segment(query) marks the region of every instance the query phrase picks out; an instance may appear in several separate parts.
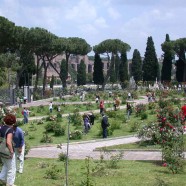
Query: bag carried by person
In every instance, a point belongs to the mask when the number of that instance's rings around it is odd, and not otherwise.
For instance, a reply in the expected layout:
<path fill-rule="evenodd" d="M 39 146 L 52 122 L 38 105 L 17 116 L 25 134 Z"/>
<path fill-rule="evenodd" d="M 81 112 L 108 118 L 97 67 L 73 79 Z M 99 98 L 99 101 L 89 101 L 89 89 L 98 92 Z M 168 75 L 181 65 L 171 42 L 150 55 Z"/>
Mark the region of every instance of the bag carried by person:
<path fill-rule="evenodd" d="M 0 137 L 0 157 L 7 158 L 5 159 L 10 159 L 11 158 L 11 154 L 7 146 L 6 141 L 6 136 L 7 132 L 11 129 L 9 128 L 8 128 L 5 133 L 5 137 L 3 138 L 4 137 Z"/>

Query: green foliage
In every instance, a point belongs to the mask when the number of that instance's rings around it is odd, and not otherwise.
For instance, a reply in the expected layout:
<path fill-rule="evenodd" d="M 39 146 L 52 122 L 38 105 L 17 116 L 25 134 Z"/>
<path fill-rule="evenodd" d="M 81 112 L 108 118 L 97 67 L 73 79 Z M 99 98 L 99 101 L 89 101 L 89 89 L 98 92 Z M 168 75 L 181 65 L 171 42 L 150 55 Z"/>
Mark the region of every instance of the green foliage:
<path fill-rule="evenodd" d="M 137 122 L 131 122 L 130 125 L 130 132 L 137 132 L 139 130 L 140 124 L 140 123 L 136 121 Z"/>
<path fill-rule="evenodd" d="M 62 127 L 60 123 L 55 123 L 54 128 L 53 126 L 54 135 L 57 136 L 61 136 L 65 135 L 65 128 L 63 125 Z"/>
<path fill-rule="evenodd" d="M 50 88 L 53 89 L 54 83 L 54 76 L 52 74 L 52 77 L 50 81 Z"/>
<path fill-rule="evenodd" d="M 87 157 L 85 160 L 85 171 L 87 172 L 84 173 L 86 177 L 85 180 L 81 181 L 81 184 L 79 185 L 84 186 L 94 186 L 93 181 L 91 179 L 91 172 L 90 161 L 91 161 L 90 157 Z"/>
<path fill-rule="evenodd" d="M 122 52 L 121 55 L 121 60 L 119 70 L 119 75 L 120 83 L 123 89 L 127 87 L 128 83 L 129 76 L 128 75 L 128 67 L 127 56 L 126 52 Z"/>
<path fill-rule="evenodd" d="M 162 109 L 168 106 L 169 104 L 170 106 L 170 101 L 166 100 L 160 99 L 158 102 L 159 107 Z"/>
<path fill-rule="evenodd" d="M 78 130 L 74 130 L 76 131 L 71 132 L 69 138 L 73 140 L 77 140 L 82 138 L 82 132 Z"/>
<path fill-rule="evenodd" d="M 103 64 L 99 54 L 97 52 L 95 55 L 94 63 L 94 67 L 93 78 L 94 84 L 101 85 L 102 85 L 104 81 L 103 68 Z"/>
<path fill-rule="evenodd" d="M 137 104 L 135 107 L 135 113 L 137 117 L 140 116 L 142 116 L 140 115 L 146 111 L 146 105 L 142 104 Z"/>
<path fill-rule="evenodd" d="M 87 84 L 86 83 L 86 66 L 83 60 L 81 60 L 77 73 L 77 84 L 78 86 L 83 85 Z"/>
<path fill-rule="evenodd" d="M 77 127 L 82 125 L 82 116 L 80 115 L 78 110 L 76 110 L 73 112 L 75 113 L 70 116 L 70 120 L 73 124 L 73 125 Z"/>
<path fill-rule="evenodd" d="M 148 109 L 151 110 L 155 110 L 156 108 L 156 103 L 152 102 L 151 101 L 148 105 Z"/>
<path fill-rule="evenodd" d="M 42 139 L 39 141 L 42 143 L 52 143 L 53 139 L 52 141 L 52 137 L 49 136 L 47 132 L 44 132 L 43 135 Z"/>
<path fill-rule="evenodd" d="M 25 140 L 25 151 L 24 155 L 26 156 L 28 153 L 30 149 L 30 147 L 29 142 L 28 144 Z"/>
<path fill-rule="evenodd" d="M 141 113 L 141 120 L 146 120 L 148 118 L 148 114 L 146 112 L 142 112 L 144 113 Z"/>
<path fill-rule="evenodd" d="M 46 171 L 45 174 L 44 178 L 49 179 L 57 180 L 61 178 L 61 169 L 58 168 L 57 165 L 53 165 L 55 164 L 51 165 L 50 165 Z"/>
<path fill-rule="evenodd" d="M 157 139 L 156 134 L 158 129 L 157 128 L 157 124 L 153 122 L 151 122 L 141 127 L 138 132 L 138 137 L 143 140 L 152 139 L 150 140 L 154 142 L 152 143 L 157 143 Z"/>
<path fill-rule="evenodd" d="M 136 83 L 137 83 L 142 80 L 142 62 L 140 52 L 136 49 L 135 48 L 133 55 L 131 69 L 132 76 L 133 76 Z"/>
<path fill-rule="evenodd" d="M 67 154 L 66 154 L 62 152 L 63 153 L 60 153 L 58 157 L 59 161 L 61 161 L 65 162 L 67 159 Z"/>
<path fill-rule="evenodd" d="M 147 45 L 145 55 L 144 57 L 142 71 L 143 69 L 143 81 L 155 81 L 157 77 L 159 80 L 158 74 L 159 70 L 159 66 L 157 57 L 155 49 L 153 40 L 151 36 L 149 37 L 148 37 L 147 41 Z"/>
<path fill-rule="evenodd" d="M 37 112 L 40 113 L 43 111 L 44 111 L 44 105 L 39 105 L 37 108 Z"/>
<path fill-rule="evenodd" d="M 115 169 L 119 167 L 118 163 L 122 160 L 123 156 L 123 152 L 118 153 L 120 154 L 113 155 L 110 157 L 110 161 L 108 161 L 108 168 L 110 168 Z"/>
<path fill-rule="evenodd" d="M 166 50 L 164 50 L 164 55 L 162 67 L 161 74 L 161 81 L 163 82 L 167 82 L 171 81 L 171 77 L 172 65 L 173 56 L 172 49 L 170 48 L 166 48 Z M 165 42 L 168 43 L 170 42 L 170 39 L 168 34 L 166 34 L 166 38 Z"/>
<path fill-rule="evenodd" d="M 54 130 L 53 131 L 55 123 L 53 122 L 48 122 L 45 127 L 46 132 L 53 132 Z"/>

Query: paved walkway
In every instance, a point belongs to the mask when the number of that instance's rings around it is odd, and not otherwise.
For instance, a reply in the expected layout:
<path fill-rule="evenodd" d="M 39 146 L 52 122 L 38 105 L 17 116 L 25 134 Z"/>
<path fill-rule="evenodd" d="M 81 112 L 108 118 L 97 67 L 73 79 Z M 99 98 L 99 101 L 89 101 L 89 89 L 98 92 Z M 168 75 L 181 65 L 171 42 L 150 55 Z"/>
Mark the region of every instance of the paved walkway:
<path fill-rule="evenodd" d="M 100 159 L 101 155 L 103 155 L 105 160 L 106 159 L 111 159 L 109 158 L 113 155 L 118 155 L 122 152 L 118 150 L 106 152 L 96 150 L 96 148 L 122 144 L 132 143 L 140 141 L 140 139 L 134 136 L 124 136 L 126 137 L 112 138 L 104 139 L 79 142 L 70 143 L 69 146 L 69 158 L 72 159 L 85 159 L 86 157 L 90 157 L 94 159 Z M 58 148 L 57 145 L 45 146 L 38 147 L 34 148 L 31 149 L 28 154 L 27 157 L 48 158 L 58 158 L 58 155 L 63 152 L 63 153 L 67 153 L 67 143 L 63 143 L 62 145 L 61 143 L 61 148 Z M 123 158 L 121 159 L 130 160 L 160 160 L 162 159 L 160 151 L 151 151 L 131 150 L 124 150 L 123 153 Z M 185 156 L 186 158 L 186 154 L 185 152 Z"/>
<path fill-rule="evenodd" d="M 37 106 L 44 105 L 49 105 L 49 103 L 53 100 L 51 99 L 46 99 L 44 100 L 34 101 L 29 103 L 23 104 L 22 105 L 23 109 L 25 107 Z M 145 96 L 141 96 L 142 99 L 128 101 L 134 103 L 134 105 L 142 103 L 145 104 L 149 103 L 148 102 L 147 97 Z M 72 104 L 76 105 L 79 104 L 83 104 L 90 103 L 90 101 L 86 101 L 82 102 L 78 101 L 79 102 L 63 102 L 66 104 Z M 33 117 L 29 117 L 29 121 L 36 120 L 40 120 L 40 119 L 48 117 L 49 116 L 37 116 Z M 125 109 L 126 107 L 126 105 L 122 105 L 121 104 L 120 109 Z M 57 102 L 53 101 L 53 104 L 57 104 L 58 105 L 63 103 L 61 102 Z M 100 111 L 99 109 L 92 111 L 95 113 L 99 113 Z M 105 101 L 105 103 L 113 103 L 113 101 Z M 82 114 L 86 113 L 86 111 L 84 111 L 79 113 L 82 115 L 84 115 Z M 63 114 L 63 117 L 66 117 L 70 114 Z M 108 110 L 112 110 L 115 108 L 105 108 Z M 22 118 L 17 118 L 18 120 L 22 120 Z M 95 103 L 95 101 L 91 101 L 91 103 Z M 18 107 L 18 105 L 14 106 L 12 107 Z M 87 111 L 87 114 L 89 112 L 91 111 Z"/>

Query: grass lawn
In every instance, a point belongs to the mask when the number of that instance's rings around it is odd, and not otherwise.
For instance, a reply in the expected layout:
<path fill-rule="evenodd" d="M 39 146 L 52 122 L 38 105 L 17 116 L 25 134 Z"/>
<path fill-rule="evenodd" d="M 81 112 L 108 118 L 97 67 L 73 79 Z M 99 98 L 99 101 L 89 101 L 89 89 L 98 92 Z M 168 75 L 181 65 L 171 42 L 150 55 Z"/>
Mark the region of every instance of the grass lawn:
<path fill-rule="evenodd" d="M 138 117 L 137 117 L 133 114 L 132 114 L 130 122 L 126 120 L 126 111 L 124 110 L 119 110 L 117 111 L 112 111 L 107 113 L 109 117 L 109 121 L 110 125 L 109 130 L 113 130 L 111 135 L 107 136 L 110 137 L 117 137 L 121 136 L 132 135 L 136 133 L 138 127 L 145 124 L 146 122 L 155 120 L 154 119 L 154 115 L 149 114 L 148 119 L 144 120 L 142 120 Z M 54 126 L 55 125 L 55 121 L 46 121 L 45 120 L 43 124 L 36 124 L 38 123 L 33 121 L 25 125 L 21 125 L 21 127 L 25 132 L 26 130 L 25 138 L 26 142 L 27 142 L 32 146 L 43 145 L 45 144 L 40 142 L 40 141 L 43 136 L 43 132 L 45 131 L 45 127 L 47 123 L 52 122 Z M 82 139 L 78 140 L 84 141 L 86 140 L 97 139 L 102 138 L 101 119 L 101 118 L 100 114 L 95 114 L 96 117 L 95 122 L 91 129 L 87 135 L 82 135 Z M 68 118 L 64 117 L 60 123 L 66 130 L 64 131 L 66 131 L 64 136 L 60 136 L 58 137 L 54 136 L 54 133 L 48 133 L 48 137 L 52 137 L 52 144 L 57 144 L 66 142 L 67 138 L 67 134 Z M 83 131 L 83 118 L 79 126 L 74 126 L 74 124 L 70 122 L 70 132 L 77 130 Z M 70 140 L 73 141 L 75 140 Z"/>
<path fill-rule="evenodd" d="M 160 162 L 138 161 L 119 161 L 116 168 L 109 168 L 109 162 L 100 163 L 100 160 L 94 161 L 90 159 L 90 177 L 89 177 L 94 186 L 137 186 L 135 185 L 144 186 L 152 186 L 165 185 L 165 183 L 171 186 L 185 186 L 186 184 L 185 173 L 173 175 L 169 171 L 166 167 L 162 167 Z M 64 162 L 54 159 L 40 159 L 30 158 L 25 161 L 24 172 L 23 174 L 17 174 L 15 184 L 22 186 L 60 186 L 65 185 L 65 173 Z M 85 160 L 69 160 L 69 186 L 83 186 L 87 184 L 80 184 L 86 180 L 86 165 Z M 52 180 L 51 177 L 55 178 L 55 170 L 58 171 L 57 178 Z M 91 171 L 94 169 L 94 172 Z"/>

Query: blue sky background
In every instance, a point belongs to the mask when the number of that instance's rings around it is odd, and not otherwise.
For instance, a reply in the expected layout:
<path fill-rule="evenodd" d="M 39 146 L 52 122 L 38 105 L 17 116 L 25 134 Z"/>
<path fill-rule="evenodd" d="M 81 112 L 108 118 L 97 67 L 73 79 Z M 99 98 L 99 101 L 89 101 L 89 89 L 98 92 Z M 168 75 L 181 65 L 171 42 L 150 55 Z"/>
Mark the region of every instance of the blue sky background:
<path fill-rule="evenodd" d="M 131 50 L 128 54 L 128 58 L 131 59 L 134 49 L 138 49 L 143 57 L 144 55 L 148 36 L 152 36 L 155 46 L 157 57 L 161 57 L 162 52 L 160 44 L 164 42 L 166 33 L 168 33 L 171 40 L 173 40 L 186 37 L 186 0 L 0 0 L 0 16 L 3 16 L 7 18 L 18 26 L 22 26 L 30 28 L 33 27 L 39 27 L 44 28 L 60 37 L 79 37 L 85 39 L 92 47 L 106 39 L 120 39 L 131 46 Z"/>

